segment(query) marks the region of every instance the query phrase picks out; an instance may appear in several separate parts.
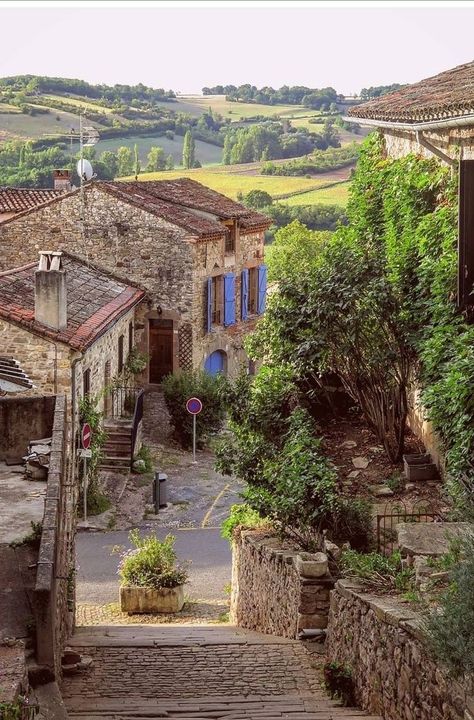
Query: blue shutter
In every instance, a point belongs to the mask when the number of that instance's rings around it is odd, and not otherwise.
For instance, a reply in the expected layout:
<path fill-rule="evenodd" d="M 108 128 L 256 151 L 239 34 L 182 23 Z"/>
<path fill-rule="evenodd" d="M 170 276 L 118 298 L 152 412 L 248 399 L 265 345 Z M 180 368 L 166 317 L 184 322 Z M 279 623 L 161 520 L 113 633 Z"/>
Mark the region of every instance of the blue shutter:
<path fill-rule="evenodd" d="M 206 311 L 206 328 L 207 332 L 211 332 L 212 326 L 212 279 L 208 277 L 207 282 L 207 287 L 206 298 L 207 304 Z"/>
<path fill-rule="evenodd" d="M 224 275 L 224 326 L 234 325 L 236 321 L 235 306 L 235 273 L 229 273 Z"/>
<path fill-rule="evenodd" d="M 258 267 L 258 291 L 257 310 L 258 314 L 264 313 L 265 309 L 266 300 L 267 282 L 267 265 L 262 265 Z"/>
<path fill-rule="evenodd" d="M 246 320 L 248 318 L 249 300 L 249 269 L 243 269 L 241 275 L 241 316 L 242 320 Z"/>

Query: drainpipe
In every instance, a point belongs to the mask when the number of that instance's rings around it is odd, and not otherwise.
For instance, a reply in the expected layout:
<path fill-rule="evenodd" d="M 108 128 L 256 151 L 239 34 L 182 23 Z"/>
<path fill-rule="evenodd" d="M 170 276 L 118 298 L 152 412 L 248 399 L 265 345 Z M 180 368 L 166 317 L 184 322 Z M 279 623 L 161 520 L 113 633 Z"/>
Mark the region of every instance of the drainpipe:
<path fill-rule="evenodd" d="M 71 461 L 70 465 L 71 471 L 71 481 L 74 481 L 74 472 L 76 464 L 75 423 L 76 425 L 76 388 L 75 371 L 78 363 L 83 357 L 82 353 L 73 360 L 71 367 L 71 434 L 72 438 L 71 457 Z"/>

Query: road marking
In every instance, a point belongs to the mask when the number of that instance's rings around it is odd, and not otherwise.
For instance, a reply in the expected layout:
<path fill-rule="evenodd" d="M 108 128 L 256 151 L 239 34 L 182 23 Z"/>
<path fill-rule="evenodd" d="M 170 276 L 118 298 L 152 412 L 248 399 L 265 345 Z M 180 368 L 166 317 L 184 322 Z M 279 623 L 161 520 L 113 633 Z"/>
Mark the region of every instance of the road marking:
<path fill-rule="evenodd" d="M 207 512 L 203 520 L 201 525 L 201 529 L 205 528 L 215 506 L 220 499 L 230 487 L 232 483 L 228 483 L 215 498 L 211 506 Z"/>

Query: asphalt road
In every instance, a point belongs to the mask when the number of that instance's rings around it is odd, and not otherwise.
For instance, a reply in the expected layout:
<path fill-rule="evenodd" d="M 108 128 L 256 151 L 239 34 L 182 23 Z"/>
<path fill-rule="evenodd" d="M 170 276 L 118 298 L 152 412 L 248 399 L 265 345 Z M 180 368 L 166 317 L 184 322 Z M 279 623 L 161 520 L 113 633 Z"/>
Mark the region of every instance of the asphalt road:
<path fill-rule="evenodd" d="M 220 536 L 220 530 L 203 528 L 171 529 L 155 527 L 153 523 L 147 522 L 142 525 L 143 530 L 156 529 L 158 537 L 163 538 L 170 532 L 176 537 L 176 551 L 180 559 L 192 561 L 189 568 L 190 581 L 186 586 L 186 594 L 193 599 L 213 600 L 227 598 L 224 587 L 230 583 L 231 575 L 231 553 L 229 543 Z M 118 601 L 119 580 L 117 571 L 120 555 L 112 552 L 114 546 L 122 546 L 125 550 L 131 547 L 128 538 L 128 531 L 115 531 L 103 533 L 81 533 L 76 536 L 77 578 L 77 599 L 78 603 L 105 604 Z"/>

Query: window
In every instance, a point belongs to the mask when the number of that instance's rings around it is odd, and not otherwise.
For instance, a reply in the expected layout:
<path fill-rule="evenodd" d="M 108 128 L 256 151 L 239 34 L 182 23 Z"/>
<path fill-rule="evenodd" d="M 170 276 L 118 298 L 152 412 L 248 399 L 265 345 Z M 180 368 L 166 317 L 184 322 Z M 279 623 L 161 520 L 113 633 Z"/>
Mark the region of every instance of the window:
<path fill-rule="evenodd" d="M 235 308 L 236 304 L 235 297 L 235 273 L 226 273 L 224 277 L 224 326 L 229 326 L 235 324 L 236 320 L 236 315 Z"/>
<path fill-rule="evenodd" d="M 118 341 L 118 371 L 119 375 L 123 371 L 124 367 L 124 336 L 120 334 Z"/>
<path fill-rule="evenodd" d="M 235 253 L 236 249 L 236 244 L 238 229 L 237 221 L 234 221 L 226 226 L 225 243 L 225 254 L 231 254 Z"/>
<path fill-rule="evenodd" d="M 474 227 L 474 160 L 464 160 L 460 162 L 459 203 L 459 229 L 458 252 L 458 303 L 461 308 L 472 307 L 474 303 L 473 289 L 474 281 L 474 245 L 473 241 Z"/>
<path fill-rule="evenodd" d="M 82 380 L 83 382 L 83 396 L 84 398 L 90 396 L 91 386 L 90 381 L 91 383 L 91 373 L 90 369 L 88 369 L 83 372 Z"/>
<path fill-rule="evenodd" d="M 216 276 L 211 279 L 211 324 L 221 324 L 222 320 L 223 292 L 223 287 L 222 276 Z"/>
<path fill-rule="evenodd" d="M 131 353 L 133 346 L 133 322 L 129 322 L 128 337 L 128 347 L 129 353 Z"/>
<path fill-rule="evenodd" d="M 248 310 L 249 314 L 256 314 L 257 310 L 258 283 L 258 267 L 254 267 L 249 269 L 248 292 Z"/>

